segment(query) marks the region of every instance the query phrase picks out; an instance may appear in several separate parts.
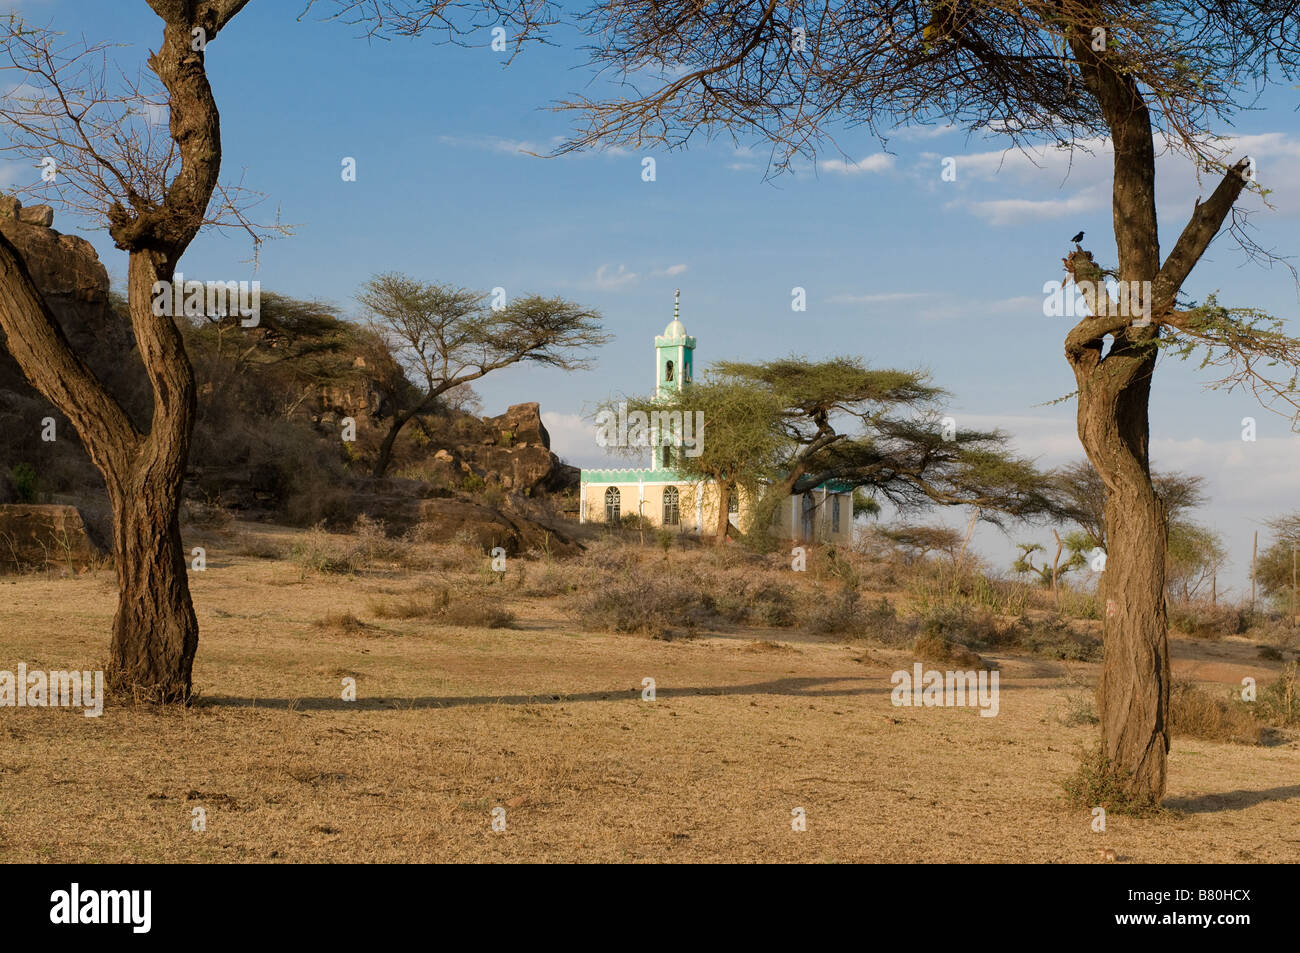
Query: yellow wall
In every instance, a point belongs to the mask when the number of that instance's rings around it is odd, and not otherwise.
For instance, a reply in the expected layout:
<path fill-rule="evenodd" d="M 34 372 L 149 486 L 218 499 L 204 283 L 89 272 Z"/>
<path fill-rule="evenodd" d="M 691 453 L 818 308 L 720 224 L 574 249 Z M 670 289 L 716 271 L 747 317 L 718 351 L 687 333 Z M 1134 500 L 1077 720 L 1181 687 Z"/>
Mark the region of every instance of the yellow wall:
<path fill-rule="evenodd" d="M 639 512 L 655 526 L 663 525 L 663 492 L 668 484 L 648 483 L 641 485 L 634 482 L 621 484 L 593 483 L 584 485 L 582 501 L 585 522 L 605 522 L 605 491 L 612 485 L 620 490 L 620 513 L 622 517 Z M 852 495 L 847 493 L 835 494 L 814 490 L 812 494 L 812 540 L 847 544 L 852 541 Z M 703 529 L 700 531 L 696 486 L 688 483 L 675 483 L 679 496 L 680 525 L 667 527 L 671 530 L 713 536 L 717 522 L 717 490 L 713 484 L 705 484 L 703 492 Z M 773 525 L 774 531 L 784 539 L 804 539 L 800 497 L 790 497 L 778 508 Z M 730 519 L 744 531 L 747 527 L 751 502 L 742 491 L 738 513 Z M 832 516 L 833 500 L 838 496 L 840 503 L 839 532 L 834 532 Z"/>

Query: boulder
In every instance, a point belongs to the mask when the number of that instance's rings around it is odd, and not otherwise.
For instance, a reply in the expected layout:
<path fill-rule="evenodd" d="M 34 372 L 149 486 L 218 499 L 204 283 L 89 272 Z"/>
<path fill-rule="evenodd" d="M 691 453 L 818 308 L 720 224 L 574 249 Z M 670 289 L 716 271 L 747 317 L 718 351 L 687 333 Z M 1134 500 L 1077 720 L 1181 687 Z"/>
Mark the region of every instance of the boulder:
<path fill-rule="evenodd" d="M 16 197 L 0 194 L 0 231 L 17 249 L 48 306 L 72 346 L 119 399 L 144 377 L 144 369 L 133 356 L 134 340 L 129 323 L 117 314 L 110 296 L 110 280 L 92 245 L 80 237 L 61 234 L 50 227 L 54 214 L 48 206 L 23 207 Z M 0 390 L 29 395 L 34 393 L 5 349 L 3 337 L 0 333 Z"/>
<path fill-rule="evenodd" d="M 524 445 L 539 446 L 545 449 L 551 448 L 549 435 L 541 419 L 539 402 L 530 402 L 509 406 L 505 414 L 494 417 L 484 418 L 484 422 L 498 432 L 501 446 L 514 447 Z"/>
<path fill-rule="evenodd" d="M 566 535 L 533 520 L 462 499 L 428 499 L 420 502 L 418 509 L 419 518 L 425 529 L 425 535 L 450 541 L 465 533 L 470 534 L 486 553 L 499 546 L 510 556 L 535 550 L 558 555 L 575 555 L 583 550 L 581 545 Z"/>
<path fill-rule="evenodd" d="M 101 552 L 91 542 L 80 514 L 74 506 L 46 504 L 0 504 L 0 569 L 11 570 L 60 566 L 81 570 L 87 568 L 101 557 Z"/>
<path fill-rule="evenodd" d="M 466 448 L 466 455 L 477 470 L 487 474 L 489 479 L 500 484 L 504 489 L 533 494 L 544 491 L 557 491 L 564 488 L 559 477 L 564 466 L 551 451 L 538 444 L 510 448 L 497 446 Z"/>
<path fill-rule="evenodd" d="M 18 220 L 26 224 L 48 228 L 52 226 L 54 215 L 53 209 L 47 205 L 39 205 L 19 209 L 17 216 Z"/>

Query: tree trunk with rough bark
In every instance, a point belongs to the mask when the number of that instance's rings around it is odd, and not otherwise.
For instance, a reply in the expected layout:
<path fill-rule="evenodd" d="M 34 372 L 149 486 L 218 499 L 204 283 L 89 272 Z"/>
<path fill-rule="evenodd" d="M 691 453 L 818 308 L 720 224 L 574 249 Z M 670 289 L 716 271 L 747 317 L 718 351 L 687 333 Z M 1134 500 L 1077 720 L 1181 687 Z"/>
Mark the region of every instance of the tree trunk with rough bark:
<path fill-rule="evenodd" d="M 1097 696 L 1104 751 L 1114 768 L 1126 778 L 1137 795 L 1157 802 L 1164 792 L 1168 749 L 1169 662 L 1164 594 L 1167 523 L 1164 508 L 1151 483 L 1148 456 L 1148 394 L 1155 361 L 1154 353 L 1144 358 L 1116 358 L 1129 364 L 1128 374 L 1099 375 L 1079 397 L 1079 433 L 1087 454 L 1108 487 L 1106 514 L 1107 554 L 1101 589 L 1104 604 L 1104 658 Z M 1118 393 L 1111 388 L 1122 380 Z"/>
<path fill-rule="evenodd" d="M 1078 385 L 1077 426 L 1082 445 L 1106 487 L 1106 562 L 1100 589 L 1105 602 L 1103 670 L 1097 694 L 1103 749 L 1117 778 L 1135 798 L 1157 805 L 1165 793 L 1170 679 L 1165 592 L 1167 515 L 1151 481 L 1149 454 L 1149 402 L 1162 317 L 1174 308 L 1180 288 L 1223 224 L 1246 182 L 1238 166 L 1228 170 L 1208 202 L 1199 202 L 1170 255 L 1161 263 L 1155 202 L 1155 147 L 1149 110 L 1133 77 L 1116 71 L 1082 36 L 1073 38 L 1070 45 L 1085 81 L 1096 97 L 1110 131 L 1114 151 L 1112 209 L 1122 295 L 1136 298 L 1145 321 L 1136 321 L 1131 307 L 1118 316 L 1090 254 L 1079 247 L 1065 260 L 1067 271 L 1078 281 L 1092 312 L 1067 333 L 1065 353 Z"/>
<path fill-rule="evenodd" d="M 205 53 L 191 45 L 197 30 L 210 42 L 248 0 L 148 0 L 164 24 L 163 41 L 147 62 L 167 90 L 171 133 L 180 166 L 160 197 L 106 195 L 108 230 L 117 247 L 129 253 L 128 310 L 140 356 L 153 388 L 153 414 L 149 433 L 143 434 L 70 346 L 15 247 L 0 235 L 0 323 L 10 352 L 31 384 L 71 421 L 91 459 L 103 475 L 114 512 L 113 534 L 119 591 L 106 680 L 113 690 L 147 701 L 186 701 L 191 695 L 193 666 L 199 631 L 191 599 L 179 523 L 183 480 L 196 411 L 195 380 L 174 316 L 154 314 L 155 284 L 164 281 L 168 290 L 179 259 L 203 225 L 218 178 L 221 161 L 219 113 L 205 71 Z"/>
<path fill-rule="evenodd" d="M 720 511 L 715 520 L 715 529 L 716 535 L 715 544 L 720 546 L 725 545 L 727 538 L 730 523 L 729 502 L 731 495 L 735 493 L 736 489 L 734 485 L 720 482 L 718 486 L 718 506 Z"/>

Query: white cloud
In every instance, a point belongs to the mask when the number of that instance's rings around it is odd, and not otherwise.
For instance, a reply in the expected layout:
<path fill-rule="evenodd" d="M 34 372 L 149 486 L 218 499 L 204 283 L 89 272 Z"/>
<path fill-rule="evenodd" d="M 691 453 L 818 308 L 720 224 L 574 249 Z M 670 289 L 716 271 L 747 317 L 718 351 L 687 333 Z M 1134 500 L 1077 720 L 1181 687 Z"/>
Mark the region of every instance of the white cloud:
<path fill-rule="evenodd" d="M 470 135 L 466 136 L 442 135 L 438 141 L 455 148 L 477 149 L 501 154 L 528 157 L 547 156 L 566 141 L 564 136 L 553 136 L 545 140 L 514 139 L 491 135 Z M 591 149 L 563 154 L 559 158 L 587 158 L 598 155 L 609 157 L 621 157 L 630 154 L 627 149 L 620 147 L 610 147 L 602 149 Z"/>
<path fill-rule="evenodd" d="M 1088 190 L 1066 198 L 1050 199 L 1028 199 L 1022 198 L 979 201 L 957 200 L 947 203 L 946 208 L 964 208 L 993 225 L 1008 225 L 1062 218 L 1071 215 L 1078 215 L 1097 211 L 1107 206 L 1109 199 L 1098 190 Z"/>
<path fill-rule="evenodd" d="M 895 156 L 885 153 L 875 153 L 855 162 L 851 160 L 830 159 L 820 162 L 818 166 L 819 170 L 835 174 L 852 174 L 873 173 L 889 171 L 894 167 Z"/>
<path fill-rule="evenodd" d="M 943 124 L 939 125 L 918 125 L 898 127 L 890 132 L 890 136 L 905 140 L 923 140 L 936 138 L 960 129 L 956 124 Z"/>
<path fill-rule="evenodd" d="M 593 420 L 589 420 L 578 414 L 568 414 L 548 411 L 542 413 L 542 420 L 551 438 L 551 449 L 563 460 L 573 466 L 593 468 L 626 467 L 638 465 L 627 457 L 609 454 L 597 442 L 597 428 Z"/>
<path fill-rule="evenodd" d="M 611 266 L 603 263 L 597 270 L 594 277 L 595 286 L 604 290 L 615 290 L 635 282 L 639 277 L 636 273 L 628 271 L 625 265 L 619 264 L 616 270 L 611 271 Z"/>
<path fill-rule="evenodd" d="M 459 148 L 471 148 L 512 155 L 544 154 L 550 151 L 563 140 L 559 137 L 554 137 L 547 143 L 530 140 L 519 140 L 489 135 L 459 136 L 443 135 L 438 138 L 442 143 Z"/>
<path fill-rule="evenodd" d="M 1114 153 L 1108 139 L 1082 140 L 1074 150 L 1050 148 L 996 150 L 955 156 L 957 179 L 944 187 L 957 187 L 964 195 L 949 202 L 946 208 L 963 208 L 993 225 L 1008 225 L 1109 212 Z M 1296 160 L 1300 158 L 1300 140 L 1285 131 L 1226 137 L 1220 145 L 1221 154 L 1229 161 L 1246 154 L 1255 158 L 1258 182 L 1273 191 L 1268 198 L 1279 216 L 1300 216 L 1300 179 L 1291 174 Z M 1203 199 L 1214 189 L 1223 173 L 1217 171 L 1199 172 L 1191 161 L 1159 141 L 1157 158 L 1158 212 L 1171 220 L 1165 227 L 1180 229 L 1198 198 Z M 939 153 L 927 152 L 920 155 L 916 170 L 926 181 L 933 181 Z M 1016 189 L 1017 194 L 974 199 L 966 192 L 973 184 L 986 196 L 989 186 L 999 182 Z M 1250 209 L 1263 208 L 1258 196 L 1242 197 L 1240 204 Z M 1072 191 L 1061 194 L 1067 184 Z"/>
<path fill-rule="evenodd" d="M 666 276 L 670 277 L 679 275 L 684 273 L 688 270 L 688 266 L 683 263 L 671 265 L 665 269 L 655 271 L 653 274 L 657 276 Z"/>
<path fill-rule="evenodd" d="M 828 300 L 833 303 L 867 304 L 899 301 L 933 297 L 934 292 L 890 292 L 859 295 L 842 294 L 831 296 Z"/>

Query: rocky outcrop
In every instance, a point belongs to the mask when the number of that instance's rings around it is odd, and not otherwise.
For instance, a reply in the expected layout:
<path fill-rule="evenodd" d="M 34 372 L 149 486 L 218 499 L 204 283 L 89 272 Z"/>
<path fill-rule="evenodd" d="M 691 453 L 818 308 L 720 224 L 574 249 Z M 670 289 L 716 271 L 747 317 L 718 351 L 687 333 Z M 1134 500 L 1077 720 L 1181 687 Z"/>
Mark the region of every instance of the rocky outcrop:
<path fill-rule="evenodd" d="M 462 481 L 467 474 L 473 474 L 487 483 L 495 483 L 507 490 L 529 494 L 554 493 L 578 487 L 579 470 L 562 463 L 550 449 L 550 437 L 542 421 L 538 402 L 511 405 L 505 414 L 481 419 L 471 433 L 458 434 L 454 444 L 441 446 L 432 456 L 436 473 L 454 482 Z"/>
<path fill-rule="evenodd" d="M 90 243 L 80 237 L 61 234 L 50 227 L 54 215 L 47 205 L 23 208 L 15 197 L 0 195 L 0 231 L 19 253 L 49 309 L 76 354 L 82 358 L 108 390 L 138 421 L 147 410 L 148 386 L 143 367 L 134 354 L 134 341 L 128 321 L 118 313 L 111 298 L 109 276 Z M 6 478 L 19 463 L 35 467 L 43 482 L 53 476 L 51 491 L 102 495 L 100 477 L 81 448 L 75 432 L 42 394 L 32 388 L 7 350 L 5 336 L 0 331 L 0 502 L 22 500 Z M 47 416 L 55 419 L 57 440 L 44 440 Z"/>
<path fill-rule="evenodd" d="M 550 450 L 550 436 L 541 419 L 539 402 L 529 402 L 521 404 L 511 405 L 504 414 L 494 417 L 484 418 L 484 422 L 487 426 L 496 430 L 502 443 L 508 447 L 523 447 L 534 446 Z"/>
<path fill-rule="evenodd" d="M 75 351 L 106 381 L 120 377 L 123 364 L 134 346 L 129 324 L 118 316 L 111 303 L 109 276 L 91 244 L 78 236 L 62 234 L 52 228 L 53 212 L 48 206 L 23 207 L 14 196 L 0 195 L 0 231 L 19 251 L 35 283 Z M 11 358 L 5 353 L 0 361 L 0 389 L 27 389 L 27 385 Z"/>
<path fill-rule="evenodd" d="M 91 542 L 78 510 L 74 506 L 44 504 L 40 505 L 0 505 L 0 570 L 10 571 L 28 568 L 64 567 L 80 571 L 92 565 L 102 555 Z"/>
<path fill-rule="evenodd" d="M 424 534 L 448 540 L 468 534 L 488 553 L 495 547 L 502 547 L 509 556 L 533 551 L 561 555 L 574 555 L 581 551 L 581 546 L 565 534 L 522 516 L 461 499 L 431 499 L 420 502 L 418 512 Z"/>

